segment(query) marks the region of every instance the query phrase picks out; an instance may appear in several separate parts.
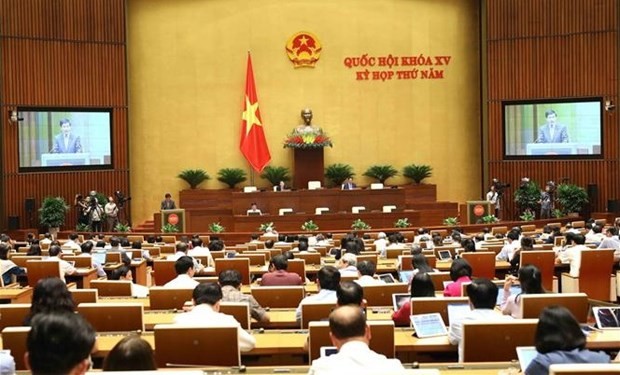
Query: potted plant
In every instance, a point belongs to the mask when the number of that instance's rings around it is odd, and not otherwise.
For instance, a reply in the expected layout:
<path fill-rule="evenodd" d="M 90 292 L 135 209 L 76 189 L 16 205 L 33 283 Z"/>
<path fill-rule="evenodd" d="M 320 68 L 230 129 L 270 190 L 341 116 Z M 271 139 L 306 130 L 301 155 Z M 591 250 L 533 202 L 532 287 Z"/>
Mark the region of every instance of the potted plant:
<path fill-rule="evenodd" d="M 557 208 L 552 211 L 552 217 L 555 218 L 562 218 L 564 216 L 562 210 L 561 210 Z"/>
<path fill-rule="evenodd" d="M 125 224 L 118 222 L 114 228 L 114 229 L 116 232 L 125 233 L 127 233 L 131 231 L 131 226 L 130 228 L 129 224 Z"/>
<path fill-rule="evenodd" d="M 486 215 L 481 218 L 482 223 L 489 224 L 499 222 L 499 219 L 493 215 Z"/>
<path fill-rule="evenodd" d="M 448 217 L 443 220 L 443 224 L 446 226 L 457 226 L 459 223 L 458 217 Z"/>
<path fill-rule="evenodd" d="M 239 168 L 223 168 L 218 171 L 218 181 L 219 181 L 227 185 L 230 189 L 234 189 L 236 185 L 247 180 L 245 171 Z"/>
<path fill-rule="evenodd" d="M 328 165 L 325 169 L 324 175 L 328 182 L 329 186 L 338 187 L 344 183 L 348 178 L 352 178 L 355 174 L 351 165 L 339 163 L 334 164 Z"/>
<path fill-rule="evenodd" d="M 386 180 L 397 175 L 398 175 L 398 171 L 390 165 L 373 165 L 366 170 L 363 175 L 377 180 L 381 183 L 384 184 Z"/>
<path fill-rule="evenodd" d="M 302 226 L 301 227 L 302 230 L 307 231 L 315 231 L 319 230 L 319 226 L 311 220 L 304 222 Z"/>
<path fill-rule="evenodd" d="M 210 179 L 210 177 L 207 172 L 201 169 L 186 169 L 181 172 L 177 177 L 183 180 L 189 184 L 191 189 L 196 189 L 201 183 Z"/>
<path fill-rule="evenodd" d="M 56 234 L 64 223 L 66 214 L 70 208 L 62 197 L 46 197 L 43 201 L 40 209 L 39 210 L 40 224 L 47 227 L 50 234 L 55 238 Z"/>
<path fill-rule="evenodd" d="M 411 223 L 408 222 L 408 218 L 400 218 L 402 219 L 398 219 L 395 223 L 394 221 L 394 227 L 397 228 L 406 228 L 411 226 Z"/>
<path fill-rule="evenodd" d="M 351 228 L 351 229 L 358 230 L 366 230 L 371 229 L 371 227 L 363 221 L 361 219 L 357 219 L 352 223 Z"/>
<path fill-rule="evenodd" d="M 220 233 L 225 231 L 225 227 L 224 227 L 218 222 L 214 222 L 209 225 L 209 228 L 210 232 L 215 233 Z"/>
<path fill-rule="evenodd" d="M 289 168 L 283 167 L 278 167 L 268 166 L 263 169 L 263 171 L 260 176 L 260 177 L 269 181 L 273 186 L 278 185 L 282 181 L 287 182 L 291 180 Z"/>
<path fill-rule="evenodd" d="M 535 220 L 535 216 L 534 212 L 530 210 L 525 210 L 521 216 L 520 214 L 520 219 L 523 221 L 531 221 Z"/>
<path fill-rule="evenodd" d="M 428 165 L 420 165 L 412 164 L 404 167 L 403 170 L 403 176 L 410 179 L 414 181 L 415 184 L 419 184 L 425 179 L 431 177 L 432 173 L 432 168 Z"/>
<path fill-rule="evenodd" d="M 166 223 L 166 224 L 162 226 L 161 231 L 164 233 L 175 233 L 179 232 L 179 231 L 178 227 L 170 223 Z"/>
<path fill-rule="evenodd" d="M 557 191 L 557 201 L 561 204 L 564 215 L 569 214 L 579 213 L 586 203 L 588 203 L 588 196 L 586 190 L 583 188 L 574 184 L 563 183 L 563 184 L 558 185 Z"/>
<path fill-rule="evenodd" d="M 92 230 L 91 226 L 89 224 L 85 223 L 77 223 L 76 227 L 76 231 L 79 232 L 91 232 Z"/>
<path fill-rule="evenodd" d="M 541 199 L 541 192 L 540 188 L 536 182 L 529 180 L 527 181 L 523 181 L 518 189 L 515 191 L 514 196 L 515 196 L 514 200 L 517 204 L 520 212 L 524 212 L 527 210 L 536 211 L 537 208 Z"/>

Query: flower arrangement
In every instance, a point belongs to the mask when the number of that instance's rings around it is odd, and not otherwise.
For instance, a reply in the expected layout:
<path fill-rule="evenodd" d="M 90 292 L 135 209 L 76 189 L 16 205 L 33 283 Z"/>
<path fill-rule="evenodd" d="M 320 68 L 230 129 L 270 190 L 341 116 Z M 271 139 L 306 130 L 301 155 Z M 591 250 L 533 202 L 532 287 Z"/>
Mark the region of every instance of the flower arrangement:
<path fill-rule="evenodd" d="M 258 230 L 264 233 L 268 232 L 272 232 L 275 228 L 275 227 L 273 224 L 273 222 L 265 222 L 267 223 L 263 223 L 259 226 Z"/>
<path fill-rule="evenodd" d="M 319 230 L 319 228 L 317 224 L 312 221 L 314 220 L 311 220 L 304 222 L 302 226 L 301 227 L 302 230 L 307 231 L 315 231 Z"/>
<path fill-rule="evenodd" d="M 334 147 L 330 138 L 321 128 L 313 128 L 309 131 L 302 131 L 298 129 L 293 130 L 293 132 L 288 135 L 284 141 L 284 148 L 314 149 L 328 147 Z"/>
<path fill-rule="evenodd" d="M 351 229 L 358 230 L 366 230 L 371 229 L 371 226 L 370 226 L 366 223 L 360 219 L 356 219 L 353 223 L 352 222 Z"/>
<path fill-rule="evenodd" d="M 394 222 L 394 227 L 397 228 L 406 228 L 411 226 L 411 223 L 409 223 L 408 218 L 401 218 Z"/>

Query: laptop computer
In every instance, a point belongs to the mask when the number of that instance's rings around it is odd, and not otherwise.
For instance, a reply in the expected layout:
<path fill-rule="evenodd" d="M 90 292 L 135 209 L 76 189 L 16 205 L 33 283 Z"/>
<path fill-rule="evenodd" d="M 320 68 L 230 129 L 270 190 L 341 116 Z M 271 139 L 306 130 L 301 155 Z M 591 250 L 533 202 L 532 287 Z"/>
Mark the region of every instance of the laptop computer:
<path fill-rule="evenodd" d="M 399 280 L 404 283 L 410 284 L 413 277 L 413 271 L 411 270 L 407 271 L 400 271 L 398 272 L 399 276 Z"/>
<path fill-rule="evenodd" d="M 96 264 L 104 265 L 106 260 L 106 251 L 100 252 L 96 251 L 98 252 L 93 252 L 92 251 L 91 256 L 93 260 Z"/>
<path fill-rule="evenodd" d="M 320 347 L 320 357 L 327 357 L 338 353 L 338 349 L 336 347 L 332 346 L 324 346 Z"/>
<path fill-rule="evenodd" d="M 386 283 L 395 283 L 395 280 L 392 274 L 380 274 L 378 275 L 377 275 L 379 279 Z"/>
<path fill-rule="evenodd" d="M 410 301 L 411 297 L 409 293 L 393 293 L 392 296 L 393 309 L 394 311 L 398 311 L 403 305 L 403 304 L 411 302 Z"/>
<path fill-rule="evenodd" d="M 620 307 L 593 307 L 593 312 L 596 322 L 597 327 L 600 329 L 620 329 Z"/>
<path fill-rule="evenodd" d="M 438 253 L 439 260 L 450 260 L 452 257 L 450 250 L 439 250 Z"/>
<path fill-rule="evenodd" d="M 517 346 L 516 349 L 520 367 L 522 372 L 524 372 L 532 361 L 538 354 L 534 346 Z"/>
<path fill-rule="evenodd" d="M 418 338 L 423 338 L 439 336 L 446 335 L 448 334 L 446 327 L 440 313 L 432 313 L 426 314 L 411 315 L 410 320 L 413 327 Z"/>
<path fill-rule="evenodd" d="M 448 324 L 452 324 L 460 322 L 471 310 L 469 303 L 450 303 L 447 305 L 448 319 Z"/>

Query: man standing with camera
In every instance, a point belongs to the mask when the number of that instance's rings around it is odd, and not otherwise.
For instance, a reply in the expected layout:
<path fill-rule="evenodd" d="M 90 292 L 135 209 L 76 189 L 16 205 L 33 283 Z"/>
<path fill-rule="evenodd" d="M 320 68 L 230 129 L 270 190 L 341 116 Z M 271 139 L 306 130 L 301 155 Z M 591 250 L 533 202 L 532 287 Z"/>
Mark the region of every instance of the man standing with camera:
<path fill-rule="evenodd" d="M 88 207 L 86 210 L 89 219 L 89 223 L 93 232 L 99 232 L 103 231 L 102 225 L 102 221 L 104 213 L 103 207 L 99 204 L 97 199 L 96 192 L 92 191 L 90 195 L 88 203 Z"/>

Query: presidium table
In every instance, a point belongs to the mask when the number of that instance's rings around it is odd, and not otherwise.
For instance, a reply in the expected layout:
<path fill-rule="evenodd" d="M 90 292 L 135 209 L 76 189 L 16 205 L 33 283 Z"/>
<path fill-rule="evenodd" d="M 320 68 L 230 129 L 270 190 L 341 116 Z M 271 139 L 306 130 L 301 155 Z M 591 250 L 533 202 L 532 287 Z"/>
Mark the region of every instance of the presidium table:
<path fill-rule="evenodd" d="M 230 232 L 254 232 L 263 223 L 272 221 L 279 231 L 298 231 L 305 221 L 312 220 L 319 225 L 321 230 L 331 230 L 349 228 L 355 219 L 361 219 L 374 228 L 391 228 L 396 220 L 406 217 L 413 226 L 422 226 L 441 225 L 444 218 L 458 216 L 458 202 L 438 202 L 436 198 L 436 186 L 429 184 L 399 186 L 375 190 L 367 189 L 343 190 L 338 189 L 296 190 L 279 192 L 267 191 L 259 191 L 248 193 L 227 189 L 223 190 L 210 190 L 202 189 L 184 190 L 180 192 L 180 206 L 186 211 L 186 232 L 191 233 L 208 232 L 210 223 L 219 222 Z M 259 216 L 248 216 L 247 211 L 252 203 L 256 203 L 263 214 Z M 283 208 L 290 208 L 292 213 L 280 217 L 279 212 Z M 390 214 L 382 212 L 384 206 L 396 206 Z M 352 209 L 358 205 L 366 209 L 357 214 L 352 213 Z M 315 214 L 316 208 L 328 208 L 329 211 L 320 215 Z M 155 216 L 155 223 L 159 223 L 159 212 Z"/>

